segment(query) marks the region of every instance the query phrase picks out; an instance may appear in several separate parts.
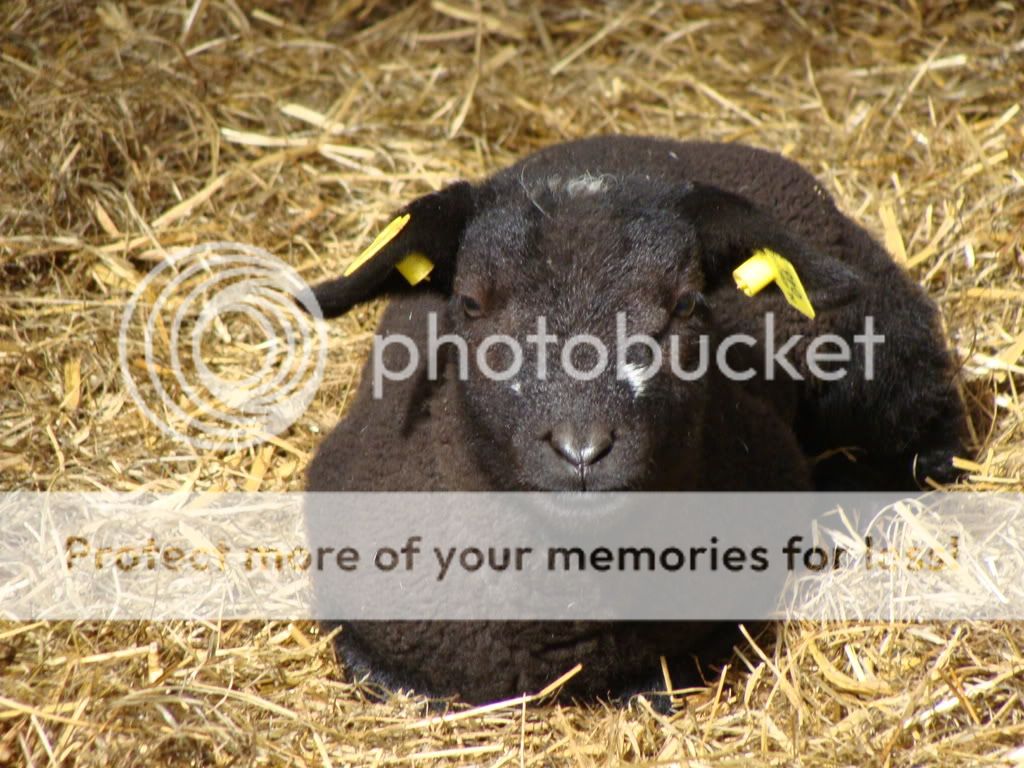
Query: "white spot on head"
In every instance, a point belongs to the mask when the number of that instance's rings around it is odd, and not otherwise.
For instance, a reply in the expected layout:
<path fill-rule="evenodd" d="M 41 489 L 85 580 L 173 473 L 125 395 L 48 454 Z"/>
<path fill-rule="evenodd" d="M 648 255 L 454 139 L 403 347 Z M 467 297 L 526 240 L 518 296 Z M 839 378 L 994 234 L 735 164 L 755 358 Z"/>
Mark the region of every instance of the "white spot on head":
<path fill-rule="evenodd" d="M 639 399 L 644 393 L 648 379 L 648 368 L 638 363 L 627 363 L 621 369 L 621 375 L 626 381 L 633 393 L 635 399 Z"/>
<path fill-rule="evenodd" d="M 511 391 L 518 395 L 522 395 L 522 389 L 520 381 L 512 381 L 508 386 Z"/>
<path fill-rule="evenodd" d="M 565 182 L 564 189 L 566 194 L 571 197 L 575 197 L 583 195 L 592 195 L 601 193 L 607 190 L 610 177 L 605 175 L 595 176 L 588 172 L 580 176 L 570 179 Z"/>

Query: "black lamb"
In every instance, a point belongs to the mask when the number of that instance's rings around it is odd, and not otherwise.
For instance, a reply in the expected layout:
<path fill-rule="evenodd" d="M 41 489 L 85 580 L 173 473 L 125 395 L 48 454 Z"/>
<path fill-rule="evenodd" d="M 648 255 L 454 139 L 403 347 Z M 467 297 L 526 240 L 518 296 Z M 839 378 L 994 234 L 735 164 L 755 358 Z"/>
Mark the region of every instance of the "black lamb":
<path fill-rule="evenodd" d="M 867 232 L 843 215 L 809 172 L 777 154 L 741 145 L 613 136 L 569 142 L 540 151 L 479 183 L 458 182 L 414 201 L 398 212 L 411 217 L 400 233 L 354 273 L 313 289 L 327 318 L 383 293 L 393 296 L 377 333 L 412 338 L 420 360 L 402 380 L 384 380 L 368 366 L 348 414 L 323 442 L 308 471 L 310 491 L 660 490 L 677 491 L 917 489 L 925 480 L 954 481 L 953 456 L 962 454 L 966 420 L 935 306 Z M 578 661 L 585 665 L 564 692 L 578 697 L 622 693 L 654 678 L 662 655 L 674 664 L 709 649 L 724 627 L 716 623 L 480 622 L 345 622 L 337 649 L 349 667 L 392 685 L 479 702 L 541 688 Z M 690 371 L 704 336 L 713 359 L 724 340 L 742 333 L 756 342 L 731 345 L 727 370 L 750 370 L 750 377 L 737 381 L 715 365 L 693 381 L 653 367 L 654 351 L 636 344 L 620 364 L 582 381 L 573 371 L 598 369 L 595 348 L 581 343 L 567 362 L 549 354 L 544 377 L 538 374 L 541 352 L 529 339 L 542 315 L 552 337 L 590 334 L 613 350 L 621 316 L 629 334 L 643 334 Z M 813 320 L 799 312 L 774 285 L 751 297 L 737 290 L 732 270 L 766 247 L 792 263 L 816 312 Z M 852 352 L 843 376 L 822 376 L 808 369 L 807 348 L 823 333 L 843 338 Z M 765 349 L 766 332 L 780 342 L 800 336 L 789 348 L 790 368 L 769 375 Z M 413 252 L 434 263 L 428 280 L 411 287 L 395 267 Z M 524 351 L 516 377 L 499 379 L 480 369 L 505 370 L 516 362 L 507 345 L 484 342 L 497 333 L 518 341 Z M 407 365 L 409 349 L 382 343 L 379 363 L 392 372 Z M 430 365 L 428 322 L 433 315 L 437 333 L 465 340 L 464 360 L 456 343 L 443 344 Z M 868 317 L 881 341 L 873 353 L 861 342 Z"/>

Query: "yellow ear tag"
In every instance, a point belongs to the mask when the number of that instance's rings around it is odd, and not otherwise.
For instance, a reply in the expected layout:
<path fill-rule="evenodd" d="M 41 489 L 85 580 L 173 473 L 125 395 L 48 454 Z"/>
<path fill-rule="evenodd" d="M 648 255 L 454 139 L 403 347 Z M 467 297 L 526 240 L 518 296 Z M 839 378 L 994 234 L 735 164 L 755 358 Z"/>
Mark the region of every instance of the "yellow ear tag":
<path fill-rule="evenodd" d="M 343 276 L 348 277 L 364 265 L 397 236 L 404 228 L 411 219 L 411 214 L 403 214 L 390 222 L 378 235 L 373 241 L 344 271 Z M 417 252 L 412 252 L 402 259 L 395 267 L 411 285 L 415 285 L 425 279 L 433 269 L 434 265 L 425 255 Z"/>
<path fill-rule="evenodd" d="M 426 279 L 434 267 L 434 263 L 421 253 L 417 252 L 412 252 L 396 265 L 397 270 L 400 272 L 409 284 L 414 286 Z"/>
<path fill-rule="evenodd" d="M 746 261 L 734 270 L 733 276 L 738 288 L 748 296 L 754 296 L 770 283 L 776 282 L 788 303 L 809 318 L 815 318 L 815 312 L 797 273 L 791 262 L 772 250 L 764 248 L 757 251 Z"/>

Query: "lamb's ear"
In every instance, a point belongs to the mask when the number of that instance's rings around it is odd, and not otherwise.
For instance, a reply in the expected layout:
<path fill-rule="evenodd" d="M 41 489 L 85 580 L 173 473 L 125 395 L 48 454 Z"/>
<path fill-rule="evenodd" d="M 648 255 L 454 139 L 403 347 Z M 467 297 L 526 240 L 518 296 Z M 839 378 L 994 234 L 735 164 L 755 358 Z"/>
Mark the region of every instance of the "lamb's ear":
<path fill-rule="evenodd" d="M 434 193 L 418 198 L 397 212 L 391 226 L 399 231 L 388 240 L 385 234 L 383 244 L 366 258 L 360 258 L 347 269 L 344 276 L 319 284 L 312 289 L 324 317 L 335 317 L 346 312 L 355 305 L 379 295 L 409 289 L 411 283 L 423 279 L 428 289 L 450 292 L 456 257 L 464 228 L 473 215 L 473 187 L 468 182 L 457 182 Z M 414 278 L 404 278 L 397 268 L 402 263 L 421 273 Z M 429 268 L 429 276 L 422 278 L 424 267 Z"/>
<path fill-rule="evenodd" d="M 734 270 L 762 249 L 773 251 L 791 263 L 814 300 L 817 296 L 825 303 L 841 302 L 854 293 L 860 280 L 850 268 L 839 260 L 821 253 L 792 232 L 768 212 L 742 196 L 709 185 L 693 184 L 682 196 L 679 206 L 685 217 L 695 225 L 700 240 L 702 265 L 706 281 L 713 286 L 729 281 Z"/>

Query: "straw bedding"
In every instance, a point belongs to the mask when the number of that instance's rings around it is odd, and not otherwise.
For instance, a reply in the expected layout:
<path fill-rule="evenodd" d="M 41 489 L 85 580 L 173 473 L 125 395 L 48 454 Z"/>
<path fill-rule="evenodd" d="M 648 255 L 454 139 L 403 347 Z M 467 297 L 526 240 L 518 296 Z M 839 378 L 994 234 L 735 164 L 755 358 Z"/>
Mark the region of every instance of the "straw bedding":
<path fill-rule="evenodd" d="M 231 453 L 196 450 L 170 440 L 136 411 L 118 373 L 116 329 L 126 297 L 168 248 L 231 239 L 265 247 L 312 281 L 337 273 L 402 202 L 454 178 L 481 176 L 546 143 L 612 131 L 747 142 L 783 152 L 813 171 L 844 209 L 875 232 L 940 305 L 952 344 L 960 355 L 977 454 L 963 459 L 971 489 L 1024 490 L 1024 175 L 1019 164 L 1024 143 L 1024 17 L 1012 2 L 781 2 L 555 4 L 459 1 L 243 4 L 230 0 L 80 4 L 7 0 L 0 12 L 0 488 L 9 489 L 297 490 L 316 442 L 346 408 L 381 305 L 365 307 L 331 325 L 327 376 L 310 408 L 285 434 L 261 446 Z M 309 623 L 7 623 L 0 625 L 0 764 L 176 765 L 549 764 L 1024 764 L 1024 627 L 1011 623 L 789 625 L 743 643 L 726 670 L 707 670 L 707 686 L 678 693 L 675 713 L 660 715 L 641 697 L 626 707 L 552 705 L 544 696 L 437 715 L 416 695 L 387 696 L 345 676 L 316 626 Z"/>

